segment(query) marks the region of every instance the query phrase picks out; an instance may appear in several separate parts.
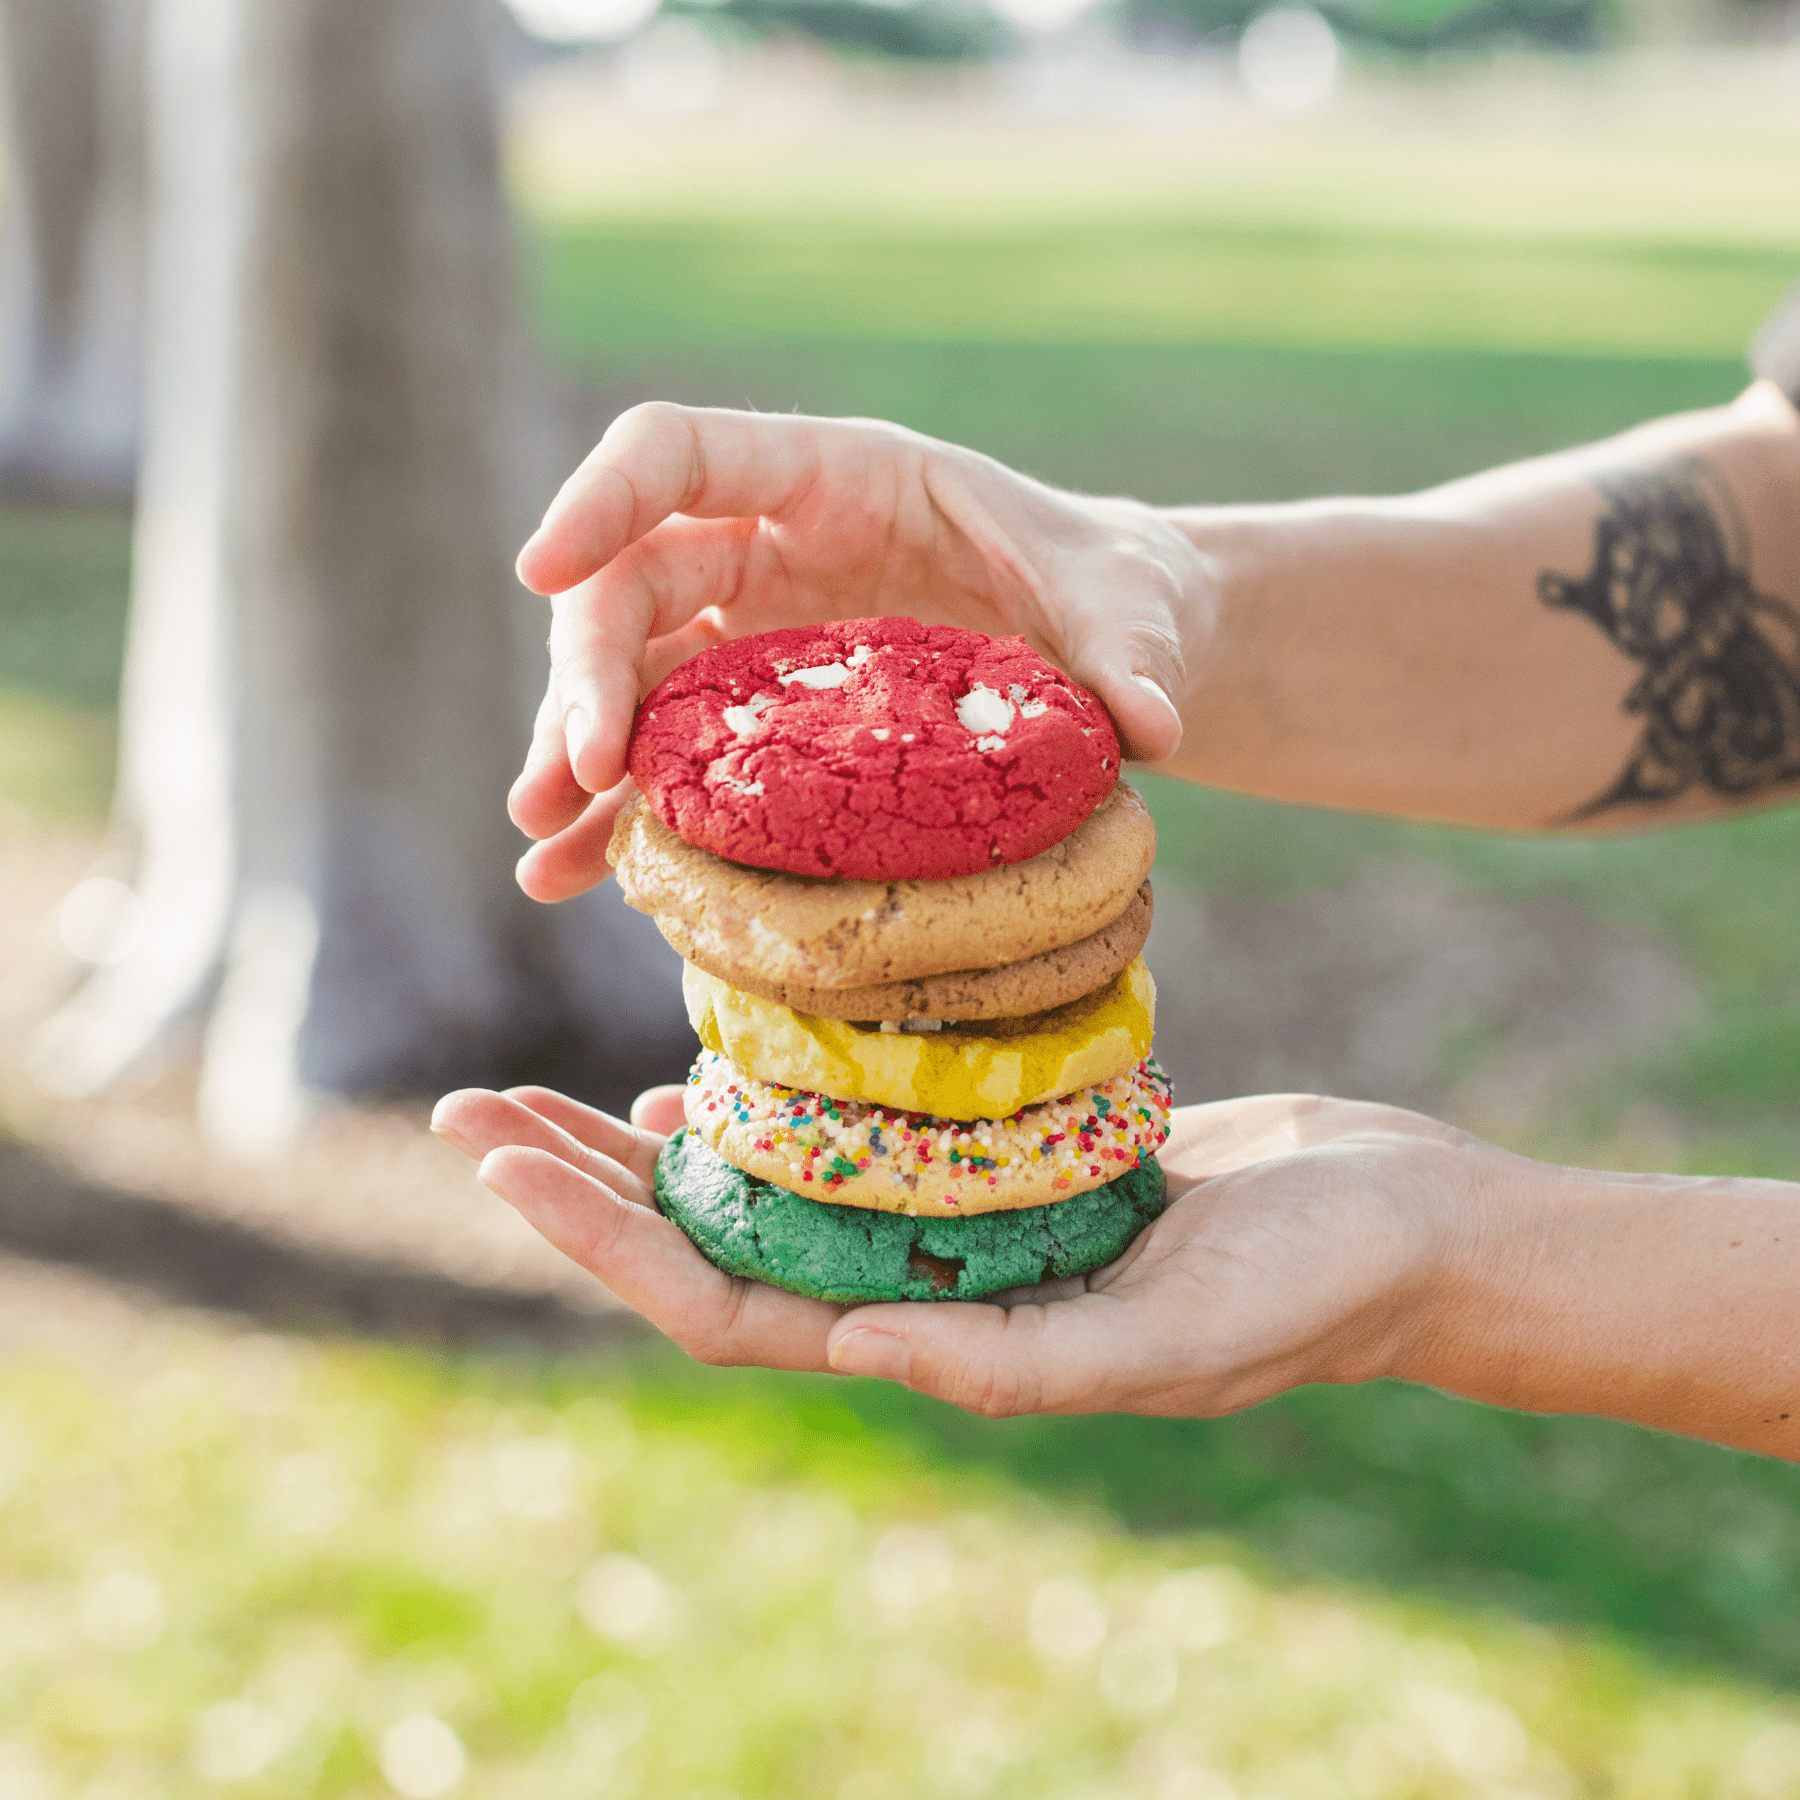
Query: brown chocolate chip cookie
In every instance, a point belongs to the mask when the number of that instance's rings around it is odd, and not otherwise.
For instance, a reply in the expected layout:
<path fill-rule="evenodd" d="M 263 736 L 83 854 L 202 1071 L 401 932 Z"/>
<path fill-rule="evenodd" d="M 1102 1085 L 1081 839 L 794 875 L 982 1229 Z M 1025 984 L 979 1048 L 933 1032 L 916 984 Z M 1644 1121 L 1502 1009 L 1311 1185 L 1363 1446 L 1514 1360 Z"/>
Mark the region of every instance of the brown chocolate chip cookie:
<path fill-rule="evenodd" d="M 806 1014 L 855 1022 L 928 1018 L 956 1021 L 1018 1018 L 1059 1007 L 1106 985 L 1141 952 L 1151 926 L 1153 907 L 1151 883 L 1144 882 L 1120 916 L 1098 932 L 1071 945 L 995 969 L 972 969 L 854 988 L 830 988 L 762 980 L 753 970 L 712 965 L 693 949 L 682 948 L 687 960 L 735 987 Z M 671 928 L 681 923 L 669 920 L 663 930 L 682 949 Z"/>
<path fill-rule="evenodd" d="M 1121 919 L 1148 875 L 1156 848 L 1155 826 L 1140 796 L 1122 782 L 1072 834 L 1026 861 L 947 879 L 885 882 L 821 880 L 742 867 L 684 843 L 637 796 L 619 817 L 608 852 L 627 903 L 649 914 L 680 954 L 727 979 L 825 989 L 863 988 L 967 971 L 994 970 L 1076 945 Z"/>

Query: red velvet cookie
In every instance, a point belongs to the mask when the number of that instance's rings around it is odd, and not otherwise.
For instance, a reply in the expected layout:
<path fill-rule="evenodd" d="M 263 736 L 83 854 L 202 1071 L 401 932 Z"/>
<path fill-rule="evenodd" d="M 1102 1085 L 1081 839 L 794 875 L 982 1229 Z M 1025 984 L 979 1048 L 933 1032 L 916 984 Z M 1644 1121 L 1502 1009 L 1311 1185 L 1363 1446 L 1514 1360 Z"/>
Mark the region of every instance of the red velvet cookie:
<path fill-rule="evenodd" d="M 786 629 L 719 645 L 680 665 L 640 707 L 629 755 L 629 769 L 655 812 L 682 840 L 741 864 L 808 876 L 876 880 L 936 879 L 1028 859 L 1063 839 L 1092 812 L 1120 776 L 1117 733 L 1099 701 L 1045 661 L 1023 641 L 895 617 Z"/>

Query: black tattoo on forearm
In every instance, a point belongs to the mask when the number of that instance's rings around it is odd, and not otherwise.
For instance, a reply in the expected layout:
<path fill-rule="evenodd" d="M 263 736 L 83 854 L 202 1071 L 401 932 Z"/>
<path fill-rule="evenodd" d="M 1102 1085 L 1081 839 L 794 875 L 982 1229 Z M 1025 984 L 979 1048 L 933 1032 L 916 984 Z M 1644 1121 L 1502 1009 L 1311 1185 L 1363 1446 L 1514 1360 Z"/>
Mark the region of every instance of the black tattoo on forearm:
<path fill-rule="evenodd" d="M 1623 700 L 1624 711 L 1644 719 L 1643 732 L 1625 767 L 1606 791 L 1568 816 L 1571 823 L 1617 806 L 1665 803 L 1697 787 L 1725 799 L 1748 799 L 1800 781 L 1800 614 L 1781 600 L 1758 592 L 1750 582 L 1744 527 L 1721 481 L 1697 461 L 1668 473 L 1636 474 L 1598 483 L 1610 504 L 1596 523 L 1593 565 L 1584 578 L 1542 572 L 1536 586 L 1543 604 L 1584 613 L 1643 671 Z"/>

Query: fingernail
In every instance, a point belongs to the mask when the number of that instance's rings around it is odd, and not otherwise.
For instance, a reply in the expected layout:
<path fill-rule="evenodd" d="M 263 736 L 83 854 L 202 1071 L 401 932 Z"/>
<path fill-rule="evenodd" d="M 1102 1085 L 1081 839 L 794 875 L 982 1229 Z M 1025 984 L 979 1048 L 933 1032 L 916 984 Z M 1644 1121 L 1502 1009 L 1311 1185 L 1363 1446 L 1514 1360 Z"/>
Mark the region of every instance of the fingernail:
<path fill-rule="evenodd" d="M 478 1154 L 465 1136 L 454 1128 L 433 1123 L 430 1127 L 432 1133 L 454 1148 L 467 1155 L 474 1156 Z"/>
<path fill-rule="evenodd" d="M 1170 705 L 1173 703 L 1165 688 L 1146 673 L 1133 673 L 1132 680 L 1157 698 Z"/>
<path fill-rule="evenodd" d="M 859 1375 L 890 1380 L 910 1386 L 911 1351 L 907 1342 L 889 1334 L 869 1329 L 857 1329 L 846 1334 L 829 1352 L 829 1361 L 835 1371 L 849 1375 Z"/>

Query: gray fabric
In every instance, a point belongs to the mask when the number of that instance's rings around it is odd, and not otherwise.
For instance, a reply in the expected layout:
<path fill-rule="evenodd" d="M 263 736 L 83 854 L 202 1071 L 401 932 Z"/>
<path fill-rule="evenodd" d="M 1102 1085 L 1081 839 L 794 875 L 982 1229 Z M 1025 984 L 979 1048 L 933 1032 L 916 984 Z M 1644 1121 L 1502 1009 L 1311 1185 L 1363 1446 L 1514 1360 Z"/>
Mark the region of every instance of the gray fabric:
<path fill-rule="evenodd" d="M 1800 406 L 1800 283 L 1795 284 L 1759 330 L 1750 348 L 1750 365 L 1754 375 L 1773 382 Z"/>

